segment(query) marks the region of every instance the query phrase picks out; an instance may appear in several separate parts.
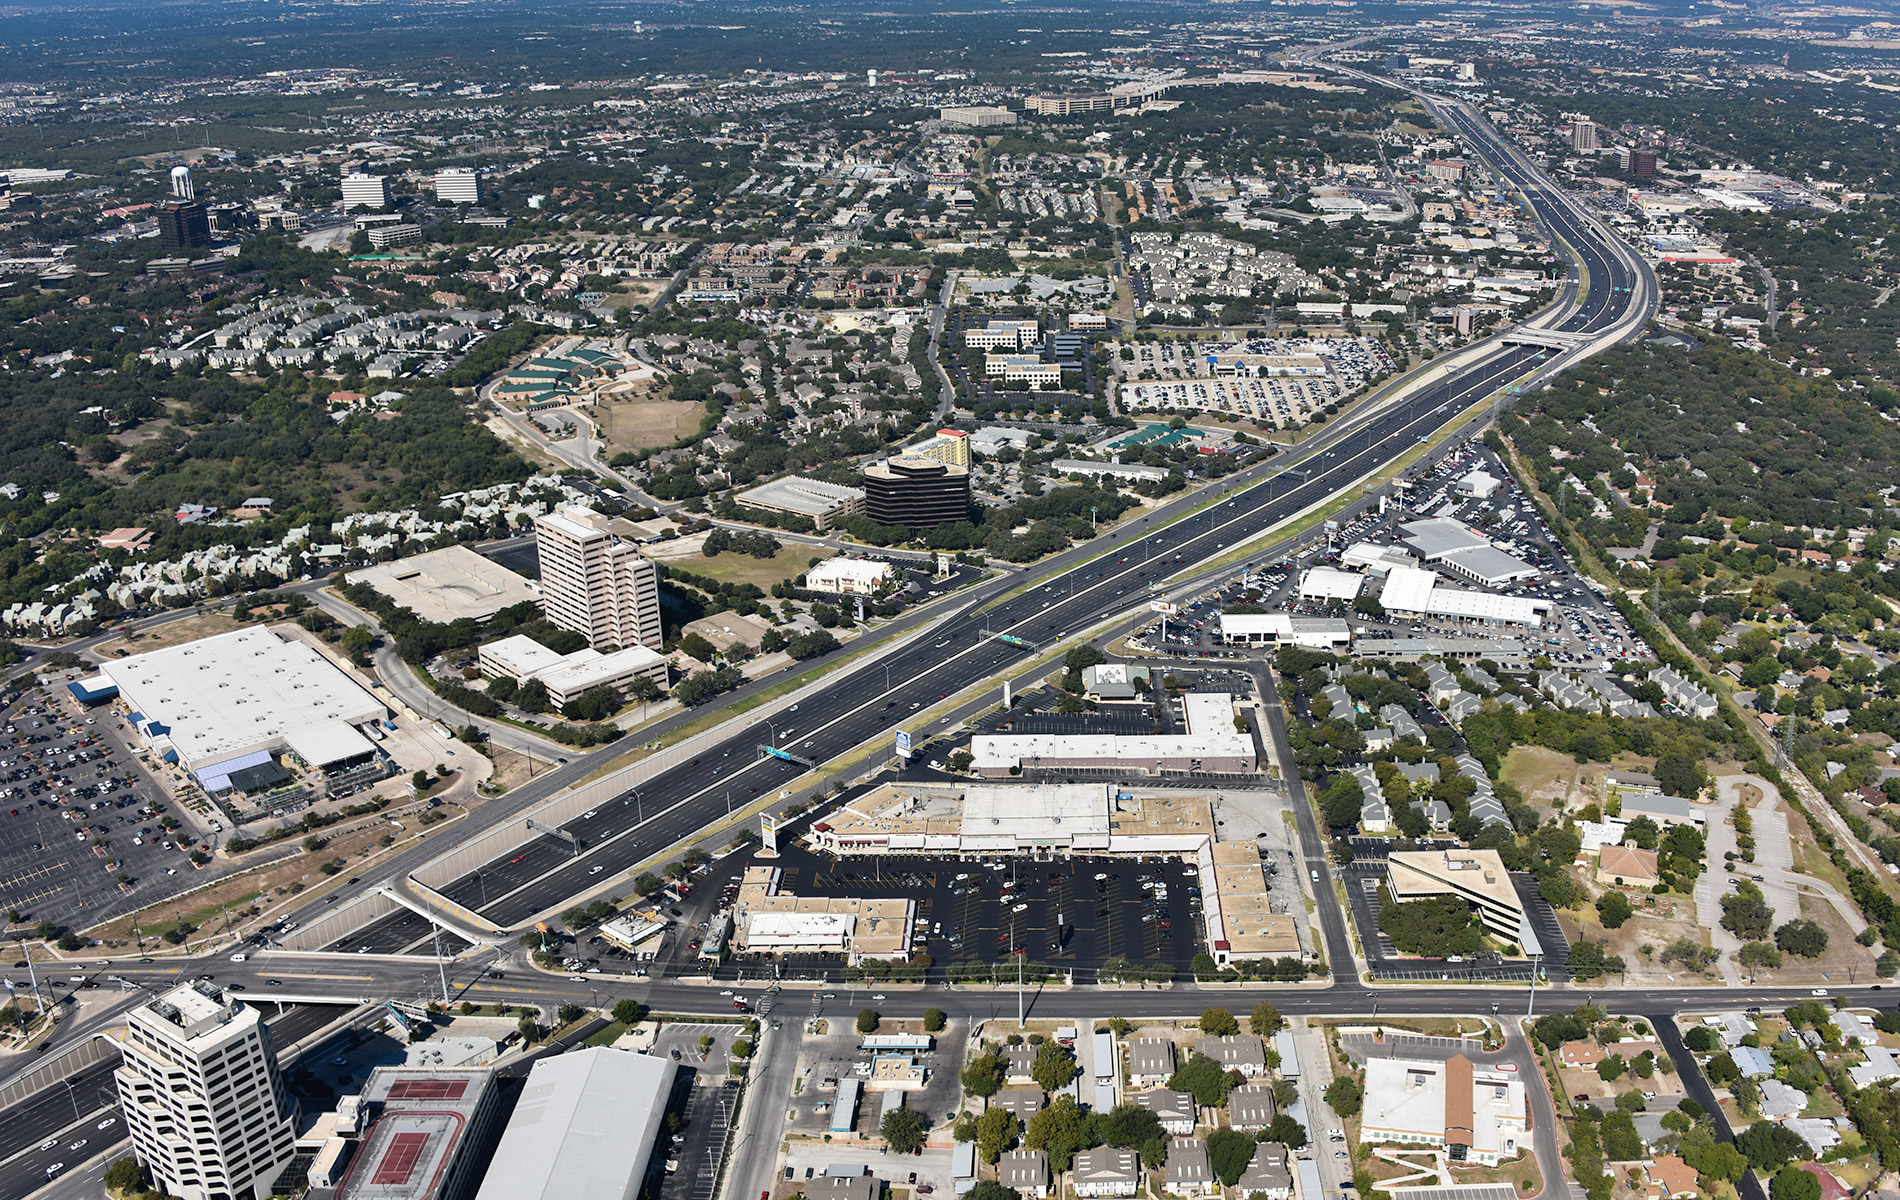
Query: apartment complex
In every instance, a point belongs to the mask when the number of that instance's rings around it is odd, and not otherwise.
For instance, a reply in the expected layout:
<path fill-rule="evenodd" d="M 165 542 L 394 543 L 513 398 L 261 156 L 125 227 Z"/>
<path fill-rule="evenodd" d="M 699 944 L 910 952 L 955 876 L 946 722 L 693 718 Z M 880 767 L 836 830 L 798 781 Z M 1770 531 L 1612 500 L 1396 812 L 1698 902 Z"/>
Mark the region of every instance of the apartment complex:
<path fill-rule="evenodd" d="M 544 608 L 550 622 L 586 635 L 593 648 L 642 646 L 659 651 L 663 641 L 656 566 L 610 529 L 608 519 L 587 509 L 569 506 L 535 518 Z"/>
<path fill-rule="evenodd" d="M 173 988 L 130 1012 L 122 1047 L 123 1063 L 115 1072 L 118 1094 L 137 1157 L 148 1167 L 157 1188 L 182 1200 L 236 1200 L 269 1197 L 278 1172 L 293 1158 L 294 1131 L 292 1113 L 268 1033 L 258 1012 L 212 983 L 203 981 Z"/>

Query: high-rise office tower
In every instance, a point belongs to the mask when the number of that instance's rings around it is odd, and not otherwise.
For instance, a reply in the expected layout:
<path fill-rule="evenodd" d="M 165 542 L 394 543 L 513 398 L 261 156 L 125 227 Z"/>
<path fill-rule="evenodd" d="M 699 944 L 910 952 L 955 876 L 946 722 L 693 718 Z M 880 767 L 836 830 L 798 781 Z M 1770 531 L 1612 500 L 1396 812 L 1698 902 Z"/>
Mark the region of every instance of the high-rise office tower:
<path fill-rule="evenodd" d="M 359 207 L 379 210 L 387 208 L 391 202 L 387 177 L 357 172 L 342 176 L 341 185 L 343 206 L 346 210 Z"/>
<path fill-rule="evenodd" d="M 148 1167 L 158 1189 L 184 1200 L 259 1200 L 269 1196 L 277 1174 L 293 1156 L 293 1110 L 285 1091 L 269 1034 L 258 1012 L 211 982 L 176 986 L 130 1012 L 121 1065 L 115 1072 L 118 1093 L 136 1155 Z"/>
<path fill-rule="evenodd" d="M 482 200 L 482 172 L 476 169 L 464 168 L 445 168 L 437 172 L 434 179 L 434 188 L 437 201 L 444 204 L 480 204 Z"/>
<path fill-rule="evenodd" d="M 565 507 L 535 519 L 540 568 L 540 583 L 546 616 L 556 625 L 582 633 L 596 649 L 609 645 L 625 649 L 639 644 L 659 651 L 663 638 L 655 565 L 610 529 L 610 520 L 583 507 Z"/>
<path fill-rule="evenodd" d="M 1595 153 L 1599 149 L 1598 128 L 1592 120 L 1582 117 L 1573 118 L 1571 128 L 1571 149 L 1578 154 Z"/>
<path fill-rule="evenodd" d="M 212 241 L 208 211 L 204 205 L 194 201 L 171 201 L 159 206 L 156 213 L 162 250 L 168 253 L 209 247 Z"/>

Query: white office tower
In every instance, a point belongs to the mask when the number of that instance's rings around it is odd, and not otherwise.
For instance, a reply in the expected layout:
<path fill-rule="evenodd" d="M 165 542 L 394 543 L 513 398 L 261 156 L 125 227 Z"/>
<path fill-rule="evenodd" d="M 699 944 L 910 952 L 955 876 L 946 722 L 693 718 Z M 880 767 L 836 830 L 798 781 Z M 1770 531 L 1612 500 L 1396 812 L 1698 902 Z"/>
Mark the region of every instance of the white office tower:
<path fill-rule="evenodd" d="M 479 170 L 467 168 L 445 168 L 437 172 L 433 183 L 437 201 L 444 204 L 482 204 L 482 174 Z"/>
<path fill-rule="evenodd" d="M 867 69 L 867 85 L 872 88 L 878 87 L 878 71 L 875 69 Z"/>
<path fill-rule="evenodd" d="M 1580 154 L 1593 153 L 1599 149 L 1598 128 L 1592 120 L 1582 117 L 1573 119 L 1571 130 L 1571 146 L 1573 151 Z"/>
<path fill-rule="evenodd" d="M 269 1035 L 257 1011 L 208 981 L 178 986 L 130 1011 L 121 1065 L 115 1072 L 118 1094 L 137 1157 L 149 1168 L 157 1189 L 184 1200 L 262 1200 L 294 1152 L 293 1113 L 284 1088 Z"/>
<path fill-rule="evenodd" d="M 357 172 L 343 176 L 341 182 L 343 205 L 346 210 L 360 207 L 380 210 L 389 207 L 390 193 L 386 177 Z"/>
<path fill-rule="evenodd" d="M 641 645 L 657 651 L 664 645 L 655 565 L 611 530 L 612 521 L 588 509 L 569 506 L 536 518 L 541 590 L 546 617 L 554 624 L 586 635 L 595 650 L 609 645 L 622 649 Z"/>
<path fill-rule="evenodd" d="M 195 198 L 190 169 L 183 165 L 172 168 L 170 175 L 172 193 L 175 199 L 188 202 Z"/>

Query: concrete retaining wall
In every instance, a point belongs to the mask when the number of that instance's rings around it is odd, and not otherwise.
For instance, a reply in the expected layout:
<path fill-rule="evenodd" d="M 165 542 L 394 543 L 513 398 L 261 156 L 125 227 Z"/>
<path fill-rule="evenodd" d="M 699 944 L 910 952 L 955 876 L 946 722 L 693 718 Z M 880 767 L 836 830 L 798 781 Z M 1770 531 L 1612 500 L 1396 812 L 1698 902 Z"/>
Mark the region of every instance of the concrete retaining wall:
<path fill-rule="evenodd" d="M 377 891 L 371 891 L 355 898 L 280 939 L 282 946 L 290 950 L 316 951 L 342 939 L 403 907 L 390 896 Z"/>
<path fill-rule="evenodd" d="M 108 1037 L 102 1035 L 90 1037 L 65 1049 L 17 1076 L 0 1089 L 0 1109 L 11 1109 L 47 1089 L 58 1085 L 67 1078 L 87 1068 L 104 1061 L 118 1061 L 122 1056 L 117 1044 Z"/>

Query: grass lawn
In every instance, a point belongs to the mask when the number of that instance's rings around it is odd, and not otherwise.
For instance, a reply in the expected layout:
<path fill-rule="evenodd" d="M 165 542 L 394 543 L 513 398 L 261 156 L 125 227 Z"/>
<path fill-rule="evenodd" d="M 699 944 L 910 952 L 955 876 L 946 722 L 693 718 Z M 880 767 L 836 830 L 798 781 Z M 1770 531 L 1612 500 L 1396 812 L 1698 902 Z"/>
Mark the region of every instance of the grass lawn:
<path fill-rule="evenodd" d="M 692 555 L 678 558 L 660 557 L 669 567 L 731 583 L 753 583 L 768 592 L 772 584 L 794 577 L 807 569 L 811 559 L 828 557 L 819 549 L 803 545 L 789 545 L 782 547 L 771 559 L 760 559 L 747 554 L 725 552 L 709 558 L 702 555 Z"/>
<path fill-rule="evenodd" d="M 616 1021 L 584 1040 L 583 1044 L 592 1047 L 609 1046 L 626 1032 L 627 1026 L 620 1022 Z"/>

